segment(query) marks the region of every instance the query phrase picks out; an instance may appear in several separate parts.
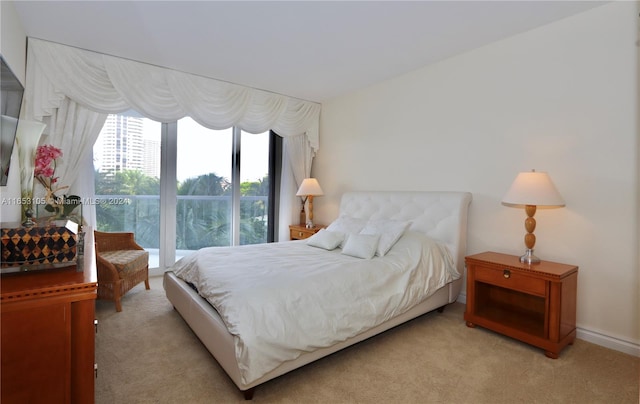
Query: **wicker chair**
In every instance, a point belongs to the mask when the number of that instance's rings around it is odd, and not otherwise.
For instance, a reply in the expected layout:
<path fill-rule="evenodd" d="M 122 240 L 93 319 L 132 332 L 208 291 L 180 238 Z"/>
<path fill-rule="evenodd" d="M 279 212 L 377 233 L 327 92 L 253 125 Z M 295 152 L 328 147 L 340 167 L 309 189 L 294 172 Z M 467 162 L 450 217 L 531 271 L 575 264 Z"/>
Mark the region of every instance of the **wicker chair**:
<path fill-rule="evenodd" d="M 121 300 L 125 293 L 144 280 L 146 290 L 150 290 L 148 275 L 148 265 L 149 253 L 135 242 L 133 233 L 127 232 L 106 232 L 94 231 L 95 239 L 98 276 L 98 299 L 114 300 L 117 312 L 122 311 Z"/>

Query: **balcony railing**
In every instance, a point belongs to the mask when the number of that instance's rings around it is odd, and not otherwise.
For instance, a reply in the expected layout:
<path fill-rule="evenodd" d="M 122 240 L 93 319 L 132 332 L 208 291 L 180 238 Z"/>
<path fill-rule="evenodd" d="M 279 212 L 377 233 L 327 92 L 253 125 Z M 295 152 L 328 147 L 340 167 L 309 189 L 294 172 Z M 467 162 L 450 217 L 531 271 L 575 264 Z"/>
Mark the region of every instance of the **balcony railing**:
<path fill-rule="evenodd" d="M 231 196 L 192 196 L 178 195 L 176 210 L 176 249 L 189 251 L 210 246 L 226 246 L 231 245 L 232 236 L 231 223 L 232 201 Z M 127 231 L 134 232 L 136 240 L 144 249 L 160 249 L 160 197 L 156 195 L 96 195 L 97 229 L 104 231 Z M 240 200 L 240 244 L 251 244 L 267 242 L 268 204 L 268 196 L 242 196 Z"/>

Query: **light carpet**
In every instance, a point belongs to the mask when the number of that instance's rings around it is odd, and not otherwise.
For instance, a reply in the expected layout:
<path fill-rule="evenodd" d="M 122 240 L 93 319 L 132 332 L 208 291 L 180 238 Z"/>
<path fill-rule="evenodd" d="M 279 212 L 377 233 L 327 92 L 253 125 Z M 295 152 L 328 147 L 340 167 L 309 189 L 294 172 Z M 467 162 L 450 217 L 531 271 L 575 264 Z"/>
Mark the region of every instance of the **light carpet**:
<path fill-rule="evenodd" d="M 579 340 L 562 352 L 559 359 L 550 359 L 539 349 L 481 328 L 467 328 L 463 319 L 464 305 L 456 303 L 447 307 L 443 313 L 432 312 L 363 342 L 256 387 L 253 403 L 262 403 L 510 403 L 639 403 L 639 358 Z M 96 403 L 229 403 L 244 402 L 243 396 L 165 297 L 161 277 L 152 277 L 149 292 L 142 284 L 129 291 L 122 301 L 123 311 L 117 314 L 112 302 L 97 300 L 96 311 L 99 324 L 96 339 L 96 361 L 98 365 L 96 384 Z"/>

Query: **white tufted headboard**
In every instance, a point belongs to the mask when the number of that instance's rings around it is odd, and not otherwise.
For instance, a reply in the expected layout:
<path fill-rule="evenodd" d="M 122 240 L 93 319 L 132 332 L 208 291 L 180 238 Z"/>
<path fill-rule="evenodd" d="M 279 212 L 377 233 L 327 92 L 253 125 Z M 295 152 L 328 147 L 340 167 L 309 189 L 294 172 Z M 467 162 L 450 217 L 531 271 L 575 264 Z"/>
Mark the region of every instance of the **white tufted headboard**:
<path fill-rule="evenodd" d="M 465 192 L 378 191 L 368 192 L 348 192 L 343 194 L 340 205 L 340 215 L 347 215 L 352 217 L 370 219 L 390 219 L 411 221 L 410 230 L 422 232 L 432 238 L 444 242 L 449 249 L 460 273 L 464 273 L 464 257 L 466 253 L 467 221 L 468 208 L 472 198 L 471 193 Z"/>

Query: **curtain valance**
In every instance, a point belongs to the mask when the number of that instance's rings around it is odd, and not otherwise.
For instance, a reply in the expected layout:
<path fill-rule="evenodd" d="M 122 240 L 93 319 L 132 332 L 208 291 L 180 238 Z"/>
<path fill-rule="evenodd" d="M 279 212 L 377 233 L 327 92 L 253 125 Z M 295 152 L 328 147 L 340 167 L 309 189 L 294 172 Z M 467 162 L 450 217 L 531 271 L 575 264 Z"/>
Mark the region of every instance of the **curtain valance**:
<path fill-rule="evenodd" d="M 271 129 L 284 137 L 305 134 L 314 152 L 319 148 L 319 126 L 320 104 L 226 82 L 94 52 L 29 37 L 28 50 L 29 64 L 26 91 L 25 115 L 30 119 L 41 121 L 59 107 L 66 97 L 99 113 L 116 113 L 132 109 L 151 119 L 162 122 L 170 122 L 188 116 L 205 127 L 218 130 L 236 126 L 250 133 L 260 133 Z"/>

